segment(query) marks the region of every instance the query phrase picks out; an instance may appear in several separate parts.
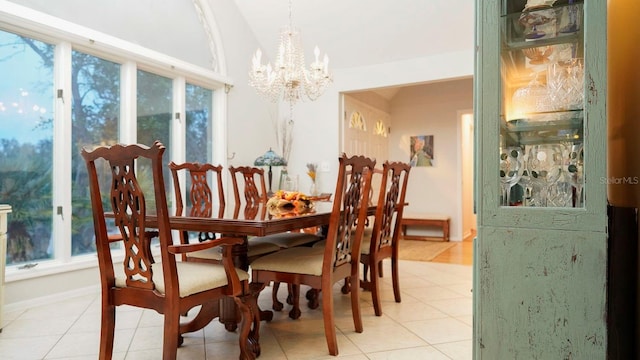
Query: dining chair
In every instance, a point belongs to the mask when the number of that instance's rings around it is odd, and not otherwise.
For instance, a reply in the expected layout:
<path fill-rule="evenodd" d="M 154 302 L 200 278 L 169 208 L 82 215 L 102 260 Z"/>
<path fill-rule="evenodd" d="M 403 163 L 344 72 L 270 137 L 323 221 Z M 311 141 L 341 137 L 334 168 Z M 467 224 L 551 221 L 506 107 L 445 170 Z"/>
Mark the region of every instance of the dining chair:
<path fill-rule="evenodd" d="M 405 203 L 405 197 L 409 174 L 411 168 L 409 164 L 400 162 L 390 162 L 386 161 L 383 165 L 376 210 L 373 227 L 370 236 L 364 236 L 362 243 L 360 260 L 363 265 L 363 278 L 359 284 L 363 289 L 371 291 L 375 314 L 378 316 L 382 315 L 379 284 L 382 276 L 382 260 L 391 258 L 392 281 L 395 301 L 399 303 L 401 299 L 399 284 L 398 258 L 399 248 L 399 238 L 401 222 Z"/>
<path fill-rule="evenodd" d="M 150 147 L 141 144 L 104 146 L 81 152 L 87 167 L 95 233 L 96 249 L 99 267 L 102 305 L 101 312 L 100 359 L 111 359 L 114 345 L 114 333 L 116 318 L 116 307 L 124 305 L 150 309 L 164 315 L 163 348 L 163 359 L 176 359 L 178 347 L 183 343 L 183 334 L 201 329 L 219 314 L 219 299 L 231 297 L 237 305 L 241 319 L 239 335 L 240 359 L 254 359 L 260 354 L 257 297 L 260 291 L 259 284 L 250 284 L 248 273 L 233 266 L 230 247 L 243 241 L 239 239 L 228 237 L 191 244 L 173 244 L 162 167 L 162 158 L 165 148 L 158 140 Z M 224 251 L 222 264 L 210 264 L 176 261 L 176 257 L 185 253 L 223 245 Z M 158 244 L 151 249 L 151 238 L 147 230 L 147 214 L 156 214 Z M 106 224 L 109 213 L 121 235 L 109 237 Z M 199 308 L 198 313 L 189 321 L 181 323 L 180 316 L 193 308 Z M 104 206 L 111 207 L 107 214 Z"/>
<path fill-rule="evenodd" d="M 214 203 L 214 198 L 210 182 L 209 176 L 215 177 L 216 182 L 218 210 L 218 217 L 222 217 L 225 209 L 225 199 L 222 184 L 222 166 L 216 166 L 207 163 L 201 164 L 197 162 L 193 163 L 188 162 L 180 164 L 171 161 L 168 165 L 172 175 L 175 197 L 176 201 L 175 206 L 175 215 L 180 216 L 184 215 L 185 204 L 181 187 L 180 173 L 184 172 L 187 177 L 184 181 L 188 185 L 186 191 L 188 202 L 189 216 L 196 217 L 210 217 L 213 215 Z M 197 237 L 200 242 L 217 238 L 216 234 L 208 232 L 200 232 Z M 190 244 L 189 231 L 180 231 L 180 244 Z M 187 254 L 183 254 L 182 261 L 188 261 Z M 193 256 L 193 253 L 188 253 L 189 257 Z"/>
<path fill-rule="evenodd" d="M 194 163 L 190 162 L 179 164 L 172 161 L 168 165 L 172 175 L 176 200 L 176 216 L 182 216 L 184 212 L 184 204 L 180 178 L 181 172 L 185 172 L 188 177 L 188 182 L 185 178 L 185 183 L 190 184 L 186 190 L 187 197 L 190 201 L 189 216 L 196 217 L 212 217 L 214 204 L 217 200 L 218 207 L 217 217 L 224 217 L 226 204 L 223 185 L 223 167 L 219 165 Z M 183 261 L 209 262 L 220 263 L 222 259 L 222 248 L 215 247 L 183 254 Z M 265 242 L 263 243 L 253 243 L 248 246 L 247 255 L 249 262 L 256 257 L 280 250 L 280 246 Z M 216 234 L 208 232 L 201 232 L 197 234 L 200 241 L 215 239 Z M 180 236 L 180 242 L 187 245 L 190 241 L 189 231 L 181 231 Z M 217 192 L 217 198 L 214 198 L 211 185 L 215 181 Z"/>
<path fill-rule="evenodd" d="M 239 215 L 240 204 L 242 203 L 240 194 L 242 193 L 244 198 L 244 218 L 256 216 L 258 211 L 262 211 L 261 216 L 266 216 L 266 203 L 268 199 L 265 182 L 264 169 L 257 167 L 244 166 L 236 167 L 231 166 L 229 170 L 231 174 L 234 196 L 236 204 L 235 215 Z M 248 239 L 249 248 L 261 246 L 277 245 L 281 249 L 285 249 L 300 246 L 309 246 L 324 238 L 316 234 L 308 233 L 302 231 L 297 232 L 289 232 L 258 237 L 253 237 Z M 277 298 L 280 282 L 274 282 L 272 289 L 272 308 L 277 311 L 282 310 L 284 306 Z M 291 304 L 292 298 L 291 290 L 287 298 L 287 303 Z M 243 185 L 243 191 L 240 190 L 240 185 Z M 242 180 L 241 184 L 238 180 L 239 176 Z"/>
<path fill-rule="evenodd" d="M 377 194 L 376 190 L 380 189 L 382 185 L 381 183 L 382 179 L 383 170 L 377 167 L 372 170 L 371 185 L 369 189 L 369 206 L 373 205 L 373 201 L 375 198 L 374 194 Z M 363 243 L 362 247 L 364 251 L 364 241 L 368 244 L 373 232 L 373 222 L 371 218 L 375 218 L 375 214 L 372 215 L 367 216 L 364 222 L 363 239 Z M 311 309 L 316 309 L 319 305 L 316 293 L 320 291 L 320 289 L 310 289 L 307 294 L 306 298 L 308 299 L 308 307 Z M 341 288 L 342 294 L 348 294 L 350 290 L 350 285 L 348 279 L 347 278 Z M 313 244 L 312 247 L 324 247 L 326 244 L 326 239 Z M 382 276 L 382 265 L 381 263 L 378 270 L 380 275 Z M 347 170 L 347 177 L 352 174 Z"/>
<path fill-rule="evenodd" d="M 369 191 L 375 160 L 361 156 L 347 157 L 344 153 L 339 159 L 339 168 L 333 205 L 326 236 L 326 247 L 295 247 L 259 258 L 251 264 L 252 281 L 263 285 L 272 282 L 285 282 L 292 285 L 293 293 L 293 307 L 288 316 L 294 319 L 300 317 L 299 299 L 300 285 L 306 285 L 322 291 L 322 306 L 325 335 L 330 355 L 338 355 L 338 348 L 335 325 L 333 295 L 332 287 L 335 282 L 348 278 L 352 288 L 357 289 L 359 284 L 360 250 L 365 219 L 367 215 Z M 359 299 L 359 291 L 350 291 L 350 297 L 355 331 L 359 333 L 363 331 Z M 350 176 L 346 176 L 348 171 L 352 172 Z"/>

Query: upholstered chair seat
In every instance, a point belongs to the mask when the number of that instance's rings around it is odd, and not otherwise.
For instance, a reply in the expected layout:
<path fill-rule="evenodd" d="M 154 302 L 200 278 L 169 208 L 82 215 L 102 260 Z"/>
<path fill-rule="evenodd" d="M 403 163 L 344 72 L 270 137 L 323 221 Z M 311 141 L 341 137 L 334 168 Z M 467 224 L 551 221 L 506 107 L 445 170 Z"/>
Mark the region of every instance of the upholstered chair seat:
<path fill-rule="evenodd" d="M 322 269 L 324 249 L 317 247 L 293 247 L 295 248 L 286 249 L 268 256 L 264 256 L 257 259 L 251 263 L 251 271 L 267 270 L 278 272 L 283 272 L 305 274 L 319 276 L 322 274 Z"/>
<path fill-rule="evenodd" d="M 179 291 L 180 297 L 184 297 L 211 289 L 226 286 L 228 282 L 226 271 L 223 265 L 192 262 L 176 262 L 177 275 L 180 280 L 179 285 Z M 153 275 L 152 280 L 157 291 L 161 294 L 165 294 L 165 288 L 164 279 L 162 271 L 162 263 L 158 262 L 151 265 Z M 122 288 L 126 288 L 126 278 L 122 266 L 116 266 L 114 269 L 116 287 Z M 235 268 L 236 272 L 240 281 L 248 281 L 249 275 L 246 271 Z"/>
<path fill-rule="evenodd" d="M 254 259 L 266 254 L 272 253 L 281 250 L 281 247 L 276 244 L 268 242 L 257 242 L 249 241 L 247 255 L 250 263 Z M 188 254 L 187 258 L 192 261 L 204 260 L 208 260 L 212 262 L 220 262 L 222 259 L 222 249 L 218 248 L 212 248 L 198 251 Z"/>

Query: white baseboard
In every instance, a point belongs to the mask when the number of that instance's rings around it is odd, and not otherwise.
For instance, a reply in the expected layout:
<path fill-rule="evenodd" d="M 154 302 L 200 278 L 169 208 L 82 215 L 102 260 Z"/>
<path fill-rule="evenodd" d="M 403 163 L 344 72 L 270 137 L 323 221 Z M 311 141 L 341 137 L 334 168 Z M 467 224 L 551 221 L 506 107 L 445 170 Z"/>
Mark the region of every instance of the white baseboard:
<path fill-rule="evenodd" d="M 98 296 L 100 292 L 100 288 L 97 284 L 96 286 L 91 286 L 75 289 L 71 291 L 58 293 L 51 295 L 41 297 L 13 303 L 5 304 L 3 311 L 7 312 L 20 311 L 35 307 L 49 304 L 72 298 L 94 294 Z"/>

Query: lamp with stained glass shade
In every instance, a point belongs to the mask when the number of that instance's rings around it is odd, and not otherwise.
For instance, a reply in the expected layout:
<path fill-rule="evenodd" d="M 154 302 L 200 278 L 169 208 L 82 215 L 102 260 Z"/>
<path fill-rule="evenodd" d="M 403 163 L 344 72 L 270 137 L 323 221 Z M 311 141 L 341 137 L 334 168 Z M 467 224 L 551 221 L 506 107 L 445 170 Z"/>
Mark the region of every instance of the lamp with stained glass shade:
<path fill-rule="evenodd" d="M 273 195 L 272 188 L 272 166 L 286 166 L 287 162 L 284 158 L 278 155 L 270 148 L 265 154 L 257 158 L 254 162 L 254 166 L 268 166 L 268 185 L 269 183 L 268 195 L 269 197 Z"/>

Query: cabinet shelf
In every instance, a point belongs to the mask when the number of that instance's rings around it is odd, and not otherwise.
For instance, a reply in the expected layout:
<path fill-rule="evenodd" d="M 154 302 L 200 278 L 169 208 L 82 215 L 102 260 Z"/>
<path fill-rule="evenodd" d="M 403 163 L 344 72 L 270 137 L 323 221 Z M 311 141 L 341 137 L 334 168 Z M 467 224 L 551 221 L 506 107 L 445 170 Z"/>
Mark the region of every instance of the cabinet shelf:
<path fill-rule="evenodd" d="M 573 33 L 561 35 L 555 37 L 545 38 L 533 41 L 527 41 L 523 39 L 517 39 L 512 41 L 508 41 L 503 44 L 502 49 L 503 52 L 524 50 L 538 47 L 547 46 L 569 44 L 579 44 L 584 35 L 581 30 Z"/>
<path fill-rule="evenodd" d="M 583 110 L 566 111 L 531 114 L 528 118 L 508 120 L 508 121 L 502 120 L 502 132 L 508 137 L 506 140 L 514 144 L 525 145 L 529 145 L 564 142 L 581 142 L 583 139 Z"/>

